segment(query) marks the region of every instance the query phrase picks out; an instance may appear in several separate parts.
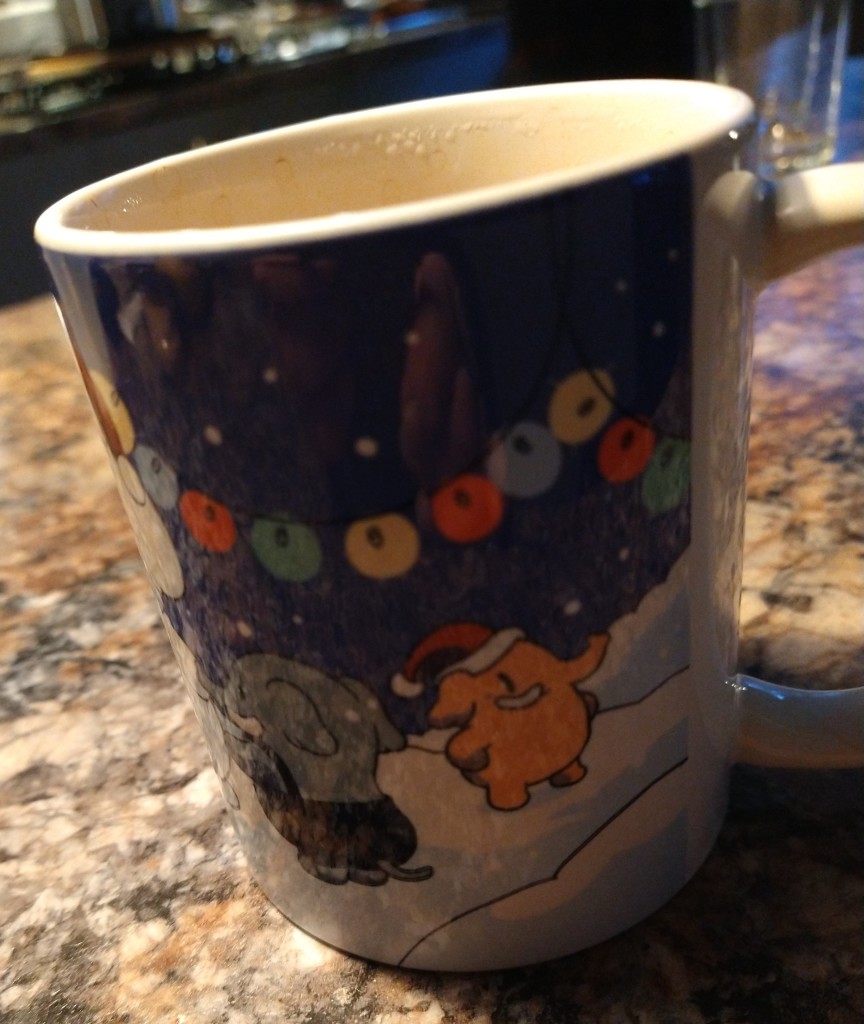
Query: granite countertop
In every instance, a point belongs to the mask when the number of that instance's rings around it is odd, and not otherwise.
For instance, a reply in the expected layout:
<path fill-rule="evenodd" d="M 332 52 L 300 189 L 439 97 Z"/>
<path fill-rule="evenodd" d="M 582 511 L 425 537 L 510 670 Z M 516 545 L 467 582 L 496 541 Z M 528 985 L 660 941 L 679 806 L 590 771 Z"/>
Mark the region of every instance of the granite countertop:
<path fill-rule="evenodd" d="M 605 1024 L 850 1024 L 864 1020 L 864 771 L 807 772 L 736 768 L 729 814 L 715 851 L 698 875 L 667 907 L 633 930 L 592 950 L 547 965 L 484 975 L 423 974 L 373 966 L 323 947 L 288 924 L 251 881 L 220 801 L 219 790 L 156 613 L 89 409 L 50 299 L 46 297 L 0 311 L 0 615 L 0 1020 L 5 1024 L 197 1024 L 262 1022 L 406 1024 L 548 1024 L 579 1021 Z M 847 687 L 864 678 L 864 247 L 820 261 L 764 293 L 758 305 L 754 407 L 742 627 L 741 669 L 790 684 Z"/>

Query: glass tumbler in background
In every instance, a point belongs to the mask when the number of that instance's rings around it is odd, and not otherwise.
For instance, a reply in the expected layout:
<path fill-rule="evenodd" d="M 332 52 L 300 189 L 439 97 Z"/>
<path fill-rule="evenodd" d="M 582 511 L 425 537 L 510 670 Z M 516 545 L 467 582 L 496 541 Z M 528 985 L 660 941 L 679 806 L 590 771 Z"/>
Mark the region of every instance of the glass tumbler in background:
<path fill-rule="evenodd" d="M 849 0 L 694 0 L 698 77 L 739 88 L 750 95 L 756 104 L 759 121 L 752 159 L 754 167 L 764 178 L 775 178 L 788 171 L 829 163 L 835 154 L 842 74 L 848 46 Z"/>

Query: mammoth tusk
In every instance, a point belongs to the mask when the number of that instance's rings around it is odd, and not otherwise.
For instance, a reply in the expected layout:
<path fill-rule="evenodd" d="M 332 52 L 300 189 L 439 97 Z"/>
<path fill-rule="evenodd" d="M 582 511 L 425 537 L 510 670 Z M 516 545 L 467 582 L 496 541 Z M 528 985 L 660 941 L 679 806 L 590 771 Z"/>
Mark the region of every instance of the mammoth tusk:
<path fill-rule="evenodd" d="M 387 875 L 396 880 L 409 882 L 422 881 L 426 880 L 433 875 L 434 870 L 430 865 L 414 868 L 407 868 L 395 865 L 388 861 L 379 861 L 379 867 L 388 874 Z"/>
<path fill-rule="evenodd" d="M 536 683 L 522 694 L 511 696 L 502 696 L 495 699 L 495 705 L 502 710 L 520 710 L 530 707 L 539 701 L 543 697 L 546 692 L 546 688 L 540 683 Z"/>

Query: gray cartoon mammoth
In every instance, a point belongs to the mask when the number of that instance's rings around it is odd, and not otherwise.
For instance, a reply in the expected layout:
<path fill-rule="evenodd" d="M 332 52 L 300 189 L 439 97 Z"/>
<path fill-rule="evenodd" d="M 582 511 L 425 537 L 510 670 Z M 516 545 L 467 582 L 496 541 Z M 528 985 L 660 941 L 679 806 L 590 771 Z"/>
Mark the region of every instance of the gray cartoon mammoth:
<path fill-rule="evenodd" d="M 299 662 L 273 654 L 250 654 L 239 659 L 231 668 L 222 697 L 227 715 L 235 729 L 225 734 L 233 758 L 253 782 L 260 804 L 273 826 L 297 848 L 299 864 L 310 874 L 333 885 L 351 881 L 366 885 L 381 885 L 391 878 L 407 881 L 426 880 L 432 873 L 431 867 L 406 868 L 402 866 L 417 850 L 415 827 L 376 783 L 375 774 L 379 753 L 402 750 L 406 740 L 393 726 L 375 695 L 360 682 L 346 677 L 337 678 Z M 236 742 L 236 726 L 242 730 L 243 742 Z"/>

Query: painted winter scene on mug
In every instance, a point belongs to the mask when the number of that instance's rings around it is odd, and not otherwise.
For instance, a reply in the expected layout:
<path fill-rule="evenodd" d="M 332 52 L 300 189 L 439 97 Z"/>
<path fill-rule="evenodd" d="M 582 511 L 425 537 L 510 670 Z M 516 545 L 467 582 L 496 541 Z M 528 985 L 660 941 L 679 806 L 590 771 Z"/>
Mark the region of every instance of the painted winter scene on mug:
<path fill-rule="evenodd" d="M 288 918 L 326 941 L 392 964 L 458 966 L 462 950 L 486 945 L 490 963 L 520 962 L 511 928 L 496 939 L 496 922 L 517 920 L 533 951 L 552 956 L 615 932 L 662 902 L 687 876 L 688 556 L 690 533 L 691 345 L 691 195 L 688 161 L 680 157 L 549 197 L 381 233 L 252 252 L 135 260 L 77 258 L 76 274 L 90 281 L 92 329 L 72 339 L 164 619 L 254 874 Z"/>

